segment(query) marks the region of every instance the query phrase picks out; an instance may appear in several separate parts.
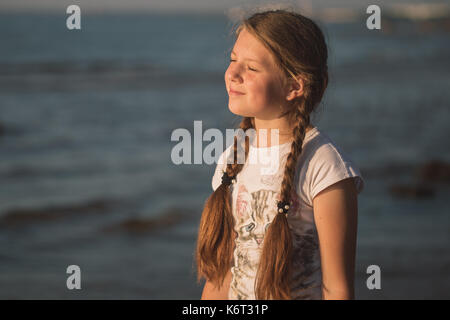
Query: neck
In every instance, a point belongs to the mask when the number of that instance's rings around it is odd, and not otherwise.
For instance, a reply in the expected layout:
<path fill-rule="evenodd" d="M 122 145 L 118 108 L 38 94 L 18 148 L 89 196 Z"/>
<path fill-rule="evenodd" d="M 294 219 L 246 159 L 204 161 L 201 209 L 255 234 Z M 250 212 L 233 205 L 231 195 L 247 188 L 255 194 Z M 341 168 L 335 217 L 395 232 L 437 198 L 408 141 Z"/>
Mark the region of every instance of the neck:
<path fill-rule="evenodd" d="M 268 147 L 276 145 L 280 145 L 289 142 L 293 141 L 293 136 L 292 132 L 294 127 L 288 123 L 288 119 L 285 117 L 270 120 L 266 120 L 258 119 L 255 116 L 254 120 L 256 133 L 256 147 Z M 313 127 L 310 125 L 306 129 L 306 133 Z M 278 130 L 278 134 L 276 134 L 276 130 Z"/>

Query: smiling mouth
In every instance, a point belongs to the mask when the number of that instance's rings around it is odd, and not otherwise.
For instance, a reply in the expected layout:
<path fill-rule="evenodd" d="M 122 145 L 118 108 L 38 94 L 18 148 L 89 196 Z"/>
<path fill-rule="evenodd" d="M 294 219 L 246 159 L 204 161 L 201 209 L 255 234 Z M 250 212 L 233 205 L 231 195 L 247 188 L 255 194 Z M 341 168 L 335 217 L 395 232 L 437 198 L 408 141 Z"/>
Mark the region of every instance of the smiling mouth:
<path fill-rule="evenodd" d="M 244 95 L 244 93 L 236 91 L 230 89 L 229 94 L 230 95 Z"/>

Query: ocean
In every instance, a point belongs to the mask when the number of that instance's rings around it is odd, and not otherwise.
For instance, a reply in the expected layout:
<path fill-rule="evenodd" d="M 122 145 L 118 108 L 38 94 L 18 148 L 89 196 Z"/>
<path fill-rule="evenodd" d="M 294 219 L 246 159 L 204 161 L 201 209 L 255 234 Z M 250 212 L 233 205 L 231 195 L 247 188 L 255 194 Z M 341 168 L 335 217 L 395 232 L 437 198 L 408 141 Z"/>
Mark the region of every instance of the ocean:
<path fill-rule="evenodd" d="M 200 164 L 176 165 L 171 161 L 172 131 L 183 127 L 193 133 L 194 121 L 202 120 L 203 130 L 234 128 L 239 119 L 228 110 L 224 76 L 233 42 L 230 32 L 232 24 L 225 15 L 189 14 L 116 14 L 83 16 L 81 31 L 67 30 L 64 15 L 22 14 L 1 14 L 0 22 L 0 299 L 199 299 L 203 287 L 196 283 L 193 260 L 197 229 L 204 202 L 212 191 L 211 180 L 215 165 Z M 366 29 L 364 21 L 349 23 L 322 23 L 330 49 L 329 61 L 330 83 L 323 101 L 313 118 L 313 123 L 333 138 L 359 167 L 365 180 L 365 188 L 359 197 L 356 296 L 361 299 L 393 299 L 450 298 L 450 219 L 448 210 L 450 149 L 448 144 L 450 107 L 450 46 L 448 29 L 428 29 L 407 21 L 397 21 L 386 31 Z M 382 286 L 380 290 L 369 290 L 366 285 L 367 267 L 374 264 L 381 268 Z M 67 290 L 68 265 L 78 265 L 81 270 L 81 290 Z"/>

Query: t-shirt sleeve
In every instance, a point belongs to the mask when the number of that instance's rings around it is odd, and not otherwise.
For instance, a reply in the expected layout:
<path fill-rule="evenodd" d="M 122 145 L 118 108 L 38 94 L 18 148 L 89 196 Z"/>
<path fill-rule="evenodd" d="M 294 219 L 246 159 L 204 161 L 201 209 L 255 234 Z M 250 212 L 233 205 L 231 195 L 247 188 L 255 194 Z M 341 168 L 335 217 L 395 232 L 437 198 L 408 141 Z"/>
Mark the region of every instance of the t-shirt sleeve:
<path fill-rule="evenodd" d="M 328 187 L 342 180 L 353 177 L 358 195 L 364 188 L 364 180 L 359 169 L 351 159 L 337 147 L 331 144 L 325 144 L 316 150 L 316 152 L 310 161 L 309 176 L 309 200 L 311 204 L 316 195 Z"/>

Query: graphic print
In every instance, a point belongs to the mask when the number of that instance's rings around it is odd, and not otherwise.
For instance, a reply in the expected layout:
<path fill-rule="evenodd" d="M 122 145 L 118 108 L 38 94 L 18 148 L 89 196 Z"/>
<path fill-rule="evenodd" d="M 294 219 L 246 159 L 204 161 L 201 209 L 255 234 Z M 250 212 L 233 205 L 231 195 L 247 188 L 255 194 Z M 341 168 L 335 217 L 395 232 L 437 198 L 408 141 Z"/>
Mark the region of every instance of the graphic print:
<path fill-rule="evenodd" d="M 270 190 L 260 190 L 250 194 L 243 184 L 238 186 L 238 192 L 235 209 L 235 229 L 238 234 L 236 241 L 237 249 L 234 254 L 234 259 L 235 263 L 233 280 L 231 286 L 232 294 L 232 299 L 253 299 L 248 295 L 255 289 L 253 284 L 257 269 L 260 255 L 263 243 L 264 236 L 276 212 L 276 201 L 278 201 L 277 193 Z"/>
<path fill-rule="evenodd" d="M 230 299 L 255 299 L 254 292 L 254 283 L 265 234 L 277 213 L 277 203 L 280 199 L 280 193 L 272 190 L 263 189 L 250 193 L 244 185 L 238 183 L 237 195 L 235 206 L 235 229 L 238 235 L 236 241 L 237 248 L 234 253 L 235 265 L 233 269 L 233 279 L 231 285 Z M 307 290 L 317 286 L 317 277 L 312 277 L 316 271 L 320 270 L 321 265 L 317 266 L 317 256 L 318 244 L 315 230 L 299 228 L 292 232 L 294 249 L 293 266 L 294 271 L 291 288 L 295 291 L 294 298 L 308 298 L 312 296 Z M 292 196 L 292 205 L 287 219 L 294 219 L 299 218 L 300 203 L 294 190 Z"/>
<path fill-rule="evenodd" d="M 238 194 L 236 204 L 236 219 L 235 224 L 238 230 L 238 241 L 247 245 L 262 248 L 262 244 L 265 233 L 274 217 L 277 202 L 279 197 L 276 192 L 269 190 L 260 190 L 250 194 L 247 190 L 244 185 L 239 185 Z"/>
<path fill-rule="evenodd" d="M 293 234 L 294 239 L 293 240 L 294 251 L 293 256 L 293 267 L 294 273 L 292 279 L 291 290 L 293 299 L 307 300 L 308 299 L 321 299 L 321 276 L 319 250 L 319 245 L 317 239 L 317 235 L 314 229 L 309 229 L 303 234 Z"/>

